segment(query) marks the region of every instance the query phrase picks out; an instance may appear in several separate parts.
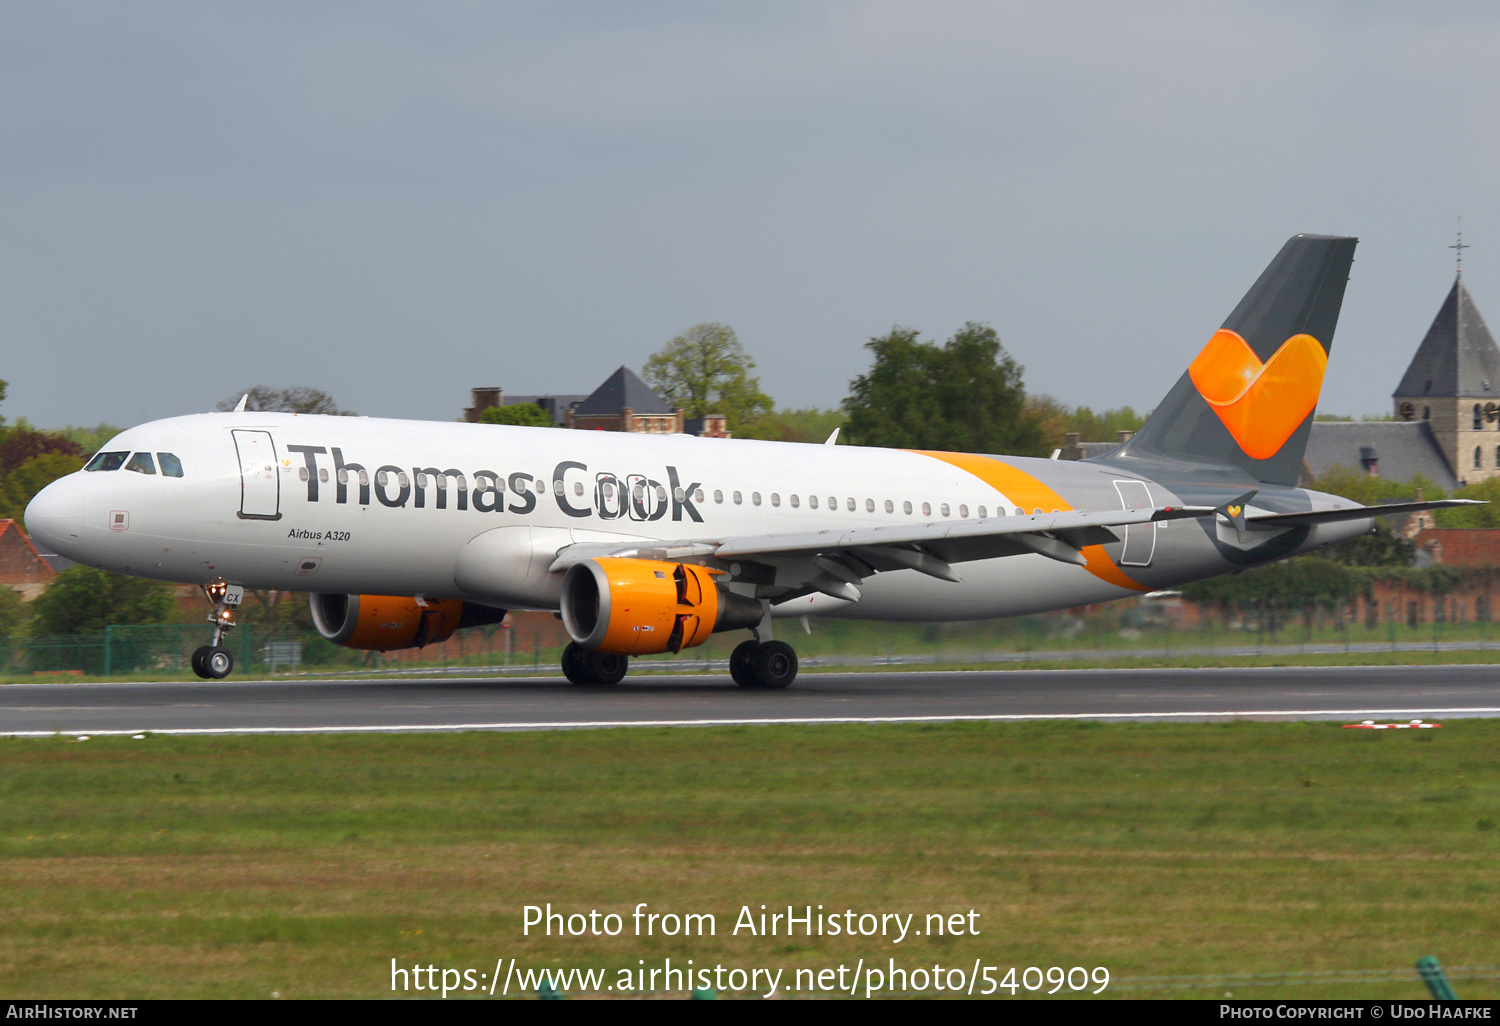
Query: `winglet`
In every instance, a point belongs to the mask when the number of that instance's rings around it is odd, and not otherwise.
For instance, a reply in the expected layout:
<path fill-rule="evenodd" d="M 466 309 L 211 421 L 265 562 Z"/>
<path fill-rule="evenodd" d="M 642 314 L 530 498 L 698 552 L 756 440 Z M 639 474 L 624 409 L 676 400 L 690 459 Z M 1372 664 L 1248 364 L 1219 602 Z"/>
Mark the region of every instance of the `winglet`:
<path fill-rule="evenodd" d="M 1223 516 L 1231 522 L 1237 531 L 1243 532 L 1246 528 L 1246 518 L 1245 511 L 1251 499 L 1257 494 L 1257 490 L 1251 490 L 1215 508 L 1215 512 Z"/>
<path fill-rule="evenodd" d="M 240 413 L 245 413 L 248 400 L 248 394 L 246 392 L 236 406 L 233 412 Z"/>
<path fill-rule="evenodd" d="M 831 446 L 835 445 L 841 428 L 836 427 L 824 443 L 825 446 Z"/>

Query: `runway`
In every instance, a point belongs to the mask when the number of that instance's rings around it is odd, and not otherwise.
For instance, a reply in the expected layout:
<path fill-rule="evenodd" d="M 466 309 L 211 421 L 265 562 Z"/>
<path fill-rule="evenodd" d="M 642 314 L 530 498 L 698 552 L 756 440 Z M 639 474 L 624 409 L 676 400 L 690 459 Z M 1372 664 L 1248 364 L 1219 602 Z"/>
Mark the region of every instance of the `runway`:
<path fill-rule="evenodd" d="M 961 721 L 1016 721 L 1049 719 L 1221 721 L 1231 719 L 1433 719 L 1500 715 L 1500 666 L 1461 666 L 924 672 L 804 674 L 788 691 L 741 690 L 722 676 L 632 676 L 613 688 L 579 688 L 557 677 L 478 679 L 300 680 L 94 684 L 21 684 L 0 687 L 0 736 L 99 735 L 139 733 L 258 733 L 569 729 L 620 726 L 685 726 L 722 724 Z"/>

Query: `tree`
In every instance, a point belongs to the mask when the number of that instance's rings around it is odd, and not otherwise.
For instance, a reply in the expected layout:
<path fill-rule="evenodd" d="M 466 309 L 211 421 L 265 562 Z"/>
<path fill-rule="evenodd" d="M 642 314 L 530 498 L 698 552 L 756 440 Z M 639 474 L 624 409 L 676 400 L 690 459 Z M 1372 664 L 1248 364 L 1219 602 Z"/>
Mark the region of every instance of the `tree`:
<path fill-rule="evenodd" d="M 1455 494 L 1456 498 L 1483 500 L 1488 505 L 1463 507 L 1436 511 L 1434 518 L 1440 528 L 1500 528 L 1500 478 L 1491 478 L 1461 487 Z M 1423 493 L 1431 499 L 1431 494 Z"/>
<path fill-rule="evenodd" d="M 730 432 L 738 432 L 740 426 L 774 409 L 774 401 L 760 390 L 759 378 L 749 375 L 755 366 L 731 327 L 716 323 L 700 323 L 673 339 L 648 359 L 643 369 L 643 377 L 671 406 L 683 408 L 686 417 L 697 418 L 713 413 L 724 414 Z"/>
<path fill-rule="evenodd" d="M 76 443 L 56 433 L 38 431 L 23 422 L 5 430 L 3 440 L 0 440 L 0 477 L 8 476 L 29 460 L 44 454 L 55 454 L 73 457 L 82 457 L 85 453 Z"/>
<path fill-rule="evenodd" d="M 895 327 L 888 336 L 872 338 L 865 346 L 875 355 L 872 370 L 854 379 L 842 407 L 849 416 L 848 435 L 852 444 L 1022 455 L 1045 455 L 1049 447 L 1037 420 L 1026 413 L 1023 368 L 1004 350 L 993 328 L 970 321 L 945 344 L 920 342 L 916 330 Z"/>
<path fill-rule="evenodd" d="M 809 443 L 824 443 L 835 429 L 843 428 L 848 418 L 840 409 L 805 408 L 795 410 L 785 409 L 764 415 L 742 425 L 735 435 L 740 438 Z"/>
<path fill-rule="evenodd" d="M 11 587 L 0 586 L 0 640 L 19 633 L 19 629 L 24 623 L 30 611 L 21 595 Z"/>
<path fill-rule="evenodd" d="M 28 459 L 13 471 L 6 475 L 0 489 L 0 516 L 19 520 L 33 497 L 52 481 L 81 469 L 84 464 L 82 457 L 54 452 L 48 452 Z"/>
<path fill-rule="evenodd" d="M 80 565 L 71 567 L 60 573 L 33 603 L 32 633 L 36 635 L 65 635 L 101 632 L 107 626 L 115 624 L 159 624 L 167 621 L 172 611 L 173 603 L 169 586 L 153 581 L 120 575 Z"/>
<path fill-rule="evenodd" d="M 555 427 L 553 415 L 534 402 L 527 402 L 488 407 L 480 414 L 480 423 L 521 426 Z"/>
<path fill-rule="evenodd" d="M 115 436 L 121 433 L 121 428 L 103 422 L 92 428 L 80 426 L 68 425 L 54 433 L 70 440 L 81 449 L 84 455 L 92 454 L 102 449 Z"/>
<path fill-rule="evenodd" d="M 293 387 L 277 389 L 262 385 L 257 385 L 249 389 L 235 394 L 218 403 L 217 408 L 222 411 L 233 411 L 240 401 L 242 395 L 248 395 L 246 410 L 253 412 L 286 412 L 302 414 L 320 414 L 346 416 L 357 416 L 353 411 L 342 410 L 329 394 L 319 389 L 308 387 Z"/>

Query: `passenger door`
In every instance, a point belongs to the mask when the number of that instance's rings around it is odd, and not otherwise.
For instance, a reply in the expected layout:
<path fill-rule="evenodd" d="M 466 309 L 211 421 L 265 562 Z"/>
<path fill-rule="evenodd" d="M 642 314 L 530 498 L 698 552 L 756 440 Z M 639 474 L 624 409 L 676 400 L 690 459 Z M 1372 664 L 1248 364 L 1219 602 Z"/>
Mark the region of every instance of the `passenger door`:
<path fill-rule="evenodd" d="M 269 432 L 264 430 L 234 429 L 232 434 L 239 461 L 241 481 L 241 502 L 237 516 L 242 519 L 280 520 L 279 503 L 279 475 L 274 442 Z"/>
<path fill-rule="evenodd" d="M 1125 529 L 1125 540 L 1119 563 L 1123 566 L 1149 566 L 1154 553 L 1157 526 L 1154 522 L 1128 525 Z M 1147 484 L 1140 481 L 1116 480 L 1114 484 L 1119 495 L 1124 509 L 1152 508 L 1153 504 Z"/>

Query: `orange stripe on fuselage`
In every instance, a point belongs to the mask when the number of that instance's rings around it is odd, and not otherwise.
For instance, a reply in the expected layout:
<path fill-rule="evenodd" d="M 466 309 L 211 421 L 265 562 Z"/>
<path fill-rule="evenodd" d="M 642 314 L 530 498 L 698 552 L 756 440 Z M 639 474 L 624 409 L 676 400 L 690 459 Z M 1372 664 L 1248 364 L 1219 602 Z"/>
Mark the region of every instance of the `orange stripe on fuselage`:
<path fill-rule="evenodd" d="M 1038 509 L 1048 512 L 1055 511 L 1072 511 L 1073 507 L 1063 497 L 1032 475 L 992 457 L 974 454 L 935 451 L 907 450 L 942 461 L 967 472 L 994 488 L 1028 511 Z M 1081 550 L 1086 560 L 1085 569 L 1099 579 L 1123 589 L 1143 592 L 1152 590 L 1128 577 L 1108 556 L 1101 545 L 1090 545 Z"/>

